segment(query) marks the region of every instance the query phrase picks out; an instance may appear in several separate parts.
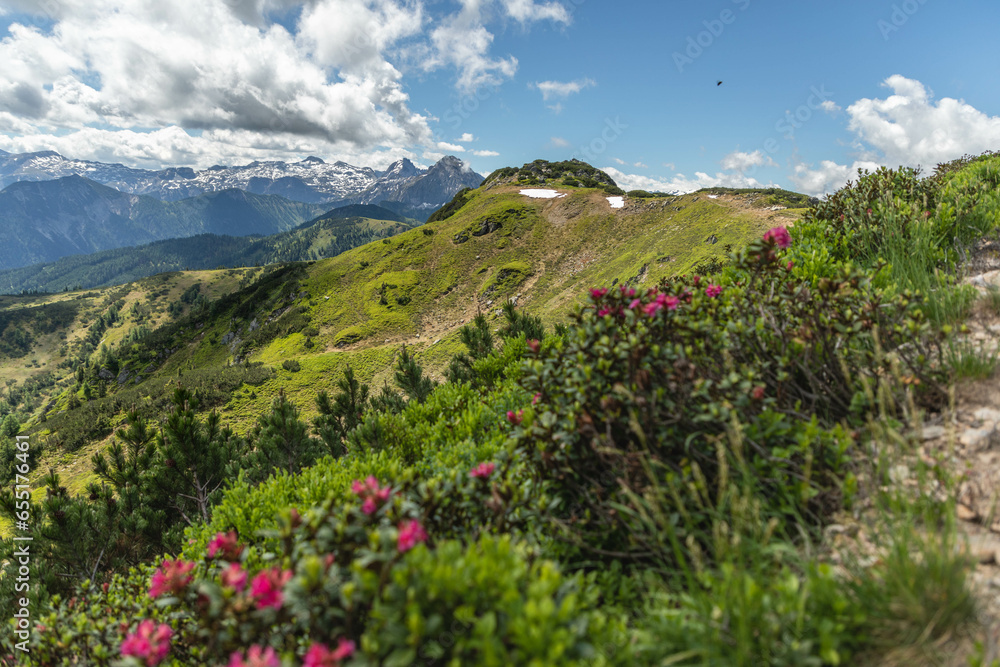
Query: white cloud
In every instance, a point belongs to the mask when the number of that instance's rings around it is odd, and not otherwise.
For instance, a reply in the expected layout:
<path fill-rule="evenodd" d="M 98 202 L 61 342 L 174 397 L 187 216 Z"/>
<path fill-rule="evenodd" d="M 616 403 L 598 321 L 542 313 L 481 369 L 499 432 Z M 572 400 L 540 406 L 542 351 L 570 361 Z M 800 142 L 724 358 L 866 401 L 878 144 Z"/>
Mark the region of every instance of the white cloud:
<path fill-rule="evenodd" d="M 613 158 L 613 161 L 619 165 L 624 165 L 626 164 L 625 161 L 619 158 Z"/>
<path fill-rule="evenodd" d="M 855 179 L 861 169 L 872 171 L 878 169 L 880 165 L 875 162 L 859 160 L 854 162 L 851 166 L 842 165 L 830 160 L 823 160 L 818 169 L 811 169 L 810 165 L 802 164 L 796 165 L 794 173 L 789 177 L 796 190 L 814 196 L 824 195 L 835 191 L 846 184 L 848 180 Z"/>
<path fill-rule="evenodd" d="M 500 155 L 500 153 L 490 150 L 473 150 L 471 154 L 481 157 L 495 157 Z"/>
<path fill-rule="evenodd" d="M 633 164 L 634 167 L 644 169 L 648 168 L 648 165 L 645 164 L 640 161 Z"/>
<path fill-rule="evenodd" d="M 860 99 L 846 108 L 850 121 L 848 127 L 862 141 L 872 147 L 873 151 L 868 157 L 892 166 L 902 165 L 931 167 L 938 163 L 959 157 L 967 153 L 979 153 L 1000 145 L 1000 117 L 987 115 L 961 100 L 946 97 L 934 102 L 932 93 L 921 82 L 893 74 L 883 84 L 894 92 L 885 99 Z"/>
<path fill-rule="evenodd" d="M 671 170 L 672 171 L 676 171 L 676 167 L 675 163 L 670 162 L 666 162 L 662 164 L 664 165 L 663 166 Z"/>
<path fill-rule="evenodd" d="M 530 21 L 549 20 L 566 24 L 570 23 L 570 15 L 564 6 L 557 2 L 552 2 L 537 4 L 532 0 L 501 0 L 506 12 L 509 16 L 522 23 Z"/>
<path fill-rule="evenodd" d="M 602 169 L 607 173 L 626 191 L 636 189 L 675 193 L 686 193 L 709 187 L 723 187 L 744 188 L 765 187 L 761 182 L 753 178 L 738 174 L 717 173 L 714 177 L 702 172 L 697 172 L 694 178 L 688 178 L 682 174 L 677 174 L 669 180 L 634 174 L 626 174 L 615 168 L 606 167 Z"/>
<path fill-rule="evenodd" d="M 831 100 L 825 100 L 819 104 L 820 108 L 829 113 L 834 113 L 842 110 L 842 107 L 841 107 Z"/>
<path fill-rule="evenodd" d="M 724 170 L 731 170 L 743 172 L 752 167 L 767 166 L 778 166 L 775 162 L 761 150 L 756 150 L 751 153 L 736 151 L 730 153 L 723 157 L 720 163 Z"/>
<path fill-rule="evenodd" d="M 963 101 L 947 97 L 935 100 L 932 92 L 920 82 L 893 74 L 882 83 L 893 92 L 884 99 L 860 99 L 847 107 L 848 129 L 854 133 L 857 158 L 850 166 L 827 160 L 814 169 L 811 165 L 799 164 L 790 178 L 798 189 L 808 194 L 817 195 L 834 191 L 856 176 L 859 168 L 873 170 L 881 166 L 897 167 L 903 166 L 931 168 L 937 164 L 969 154 L 980 153 L 1000 145 L 1000 117 L 987 115 Z"/>
<path fill-rule="evenodd" d="M 476 141 L 474 137 L 471 133 L 464 133 L 459 137 L 458 141 L 465 143 Z"/>
<path fill-rule="evenodd" d="M 207 131 L 198 136 L 192 136 L 176 125 L 151 132 L 89 128 L 66 134 L 34 134 L 11 138 L 0 133 L 0 149 L 14 153 L 53 150 L 70 157 L 114 163 L 119 162 L 136 167 L 158 169 L 165 165 L 180 165 L 204 168 L 219 164 L 241 165 L 257 160 L 298 161 L 309 155 L 328 155 L 332 146 L 325 141 L 288 134 L 264 134 L 244 131 L 222 130 Z M 338 158 L 355 165 L 383 168 L 402 156 L 415 160 L 417 155 L 408 149 L 339 152 Z"/>
<path fill-rule="evenodd" d="M 596 82 L 590 78 L 585 78 L 575 81 L 567 82 L 549 81 L 537 82 L 529 85 L 539 90 L 542 94 L 543 100 L 547 102 L 555 98 L 565 98 L 572 94 L 576 94 L 586 88 L 595 86 Z"/>
<path fill-rule="evenodd" d="M 438 142 L 436 145 L 438 149 L 446 151 L 455 152 L 465 152 L 466 149 L 462 145 L 453 144 L 445 142 Z"/>
<path fill-rule="evenodd" d="M 419 57 L 423 70 L 455 69 L 458 89 L 467 93 L 481 86 L 500 84 L 516 72 L 517 60 L 513 55 L 493 56 L 491 23 L 516 21 L 525 26 L 540 20 L 566 25 L 570 18 L 560 3 L 529 0 L 461 0 L 457 11 L 426 0 L 63 0 L 2 0 L 4 8 L 50 18 L 55 24 L 44 29 L 13 23 L 0 43 L 0 132 L 16 135 L 2 139 L 13 151 L 32 146 L 64 151 L 71 156 L 95 159 L 100 154 L 134 155 L 132 164 L 148 166 L 160 156 L 184 155 L 231 164 L 241 159 L 283 159 L 307 145 L 312 153 L 348 160 L 362 156 L 413 155 L 412 150 L 436 150 L 430 124 L 436 119 L 411 111 L 402 73 Z M 268 18 L 275 10 L 297 18 L 288 29 Z M 243 142 L 228 149 L 219 140 L 228 133 Z M 122 148 L 114 147 L 115 131 L 124 131 Z"/>
<path fill-rule="evenodd" d="M 550 142 L 553 147 L 558 148 L 567 148 L 571 146 L 571 143 L 565 139 L 561 137 L 551 137 Z"/>
<path fill-rule="evenodd" d="M 533 0 L 459 0 L 462 6 L 458 13 L 444 19 L 430 34 L 430 47 L 417 52 L 417 57 L 425 70 L 433 70 L 449 64 L 459 71 L 457 86 L 462 93 L 469 94 L 480 88 L 498 85 L 515 74 L 519 65 L 515 56 L 492 57 L 489 52 L 495 35 L 485 27 L 497 1 L 503 14 L 526 25 L 535 21 L 552 21 L 565 24 L 571 20 L 564 7 L 554 2 L 538 4 Z"/>

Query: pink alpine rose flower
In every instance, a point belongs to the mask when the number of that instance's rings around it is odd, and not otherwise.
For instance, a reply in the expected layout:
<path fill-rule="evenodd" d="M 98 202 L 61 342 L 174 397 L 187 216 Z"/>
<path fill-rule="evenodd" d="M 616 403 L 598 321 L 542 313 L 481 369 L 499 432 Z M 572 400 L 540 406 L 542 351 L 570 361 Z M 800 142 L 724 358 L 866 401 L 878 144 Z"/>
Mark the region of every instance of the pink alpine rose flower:
<path fill-rule="evenodd" d="M 714 284 L 710 284 L 705 291 L 706 295 L 711 298 L 715 298 L 719 296 L 722 292 L 722 287 L 718 285 Z"/>
<path fill-rule="evenodd" d="M 593 288 L 590 292 L 591 296 L 595 301 L 602 299 L 606 296 L 608 292 L 608 288 Z"/>
<path fill-rule="evenodd" d="M 228 667 L 280 667 L 281 663 L 275 651 L 272 647 L 268 647 L 264 648 L 258 645 L 253 645 L 247 650 L 245 658 L 238 652 L 232 653 Z"/>
<path fill-rule="evenodd" d="M 391 487 L 381 487 L 377 479 L 373 476 L 369 476 L 364 482 L 355 479 L 352 484 L 352 492 L 363 500 L 362 507 L 362 511 L 367 515 L 373 514 L 379 507 L 387 502 L 392 494 Z"/>
<path fill-rule="evenodd" d="M 343 639 L 339 640 L 337 648 L 331 651 L 325 644 L 319 643 L 314 643 L 304 657 L 303 667 L 339 667 L 342 661 L 349 657 L 354 653 L 356 646 L 354 641 Z"/>
<path fill-rule="evenodd" d="M 496 465 L 492 462 L 483 462 L 469 472 L 469 476 L 474 478 L 485 479 L 492 475 L 495 470 Z"/>
<path fill-rule="evenodd" d="M 519 426 L 523 421 L 523 410 L 520 410 L 515 413 L 514 411 L 508 411 L 506 416 L 509 423 L 515 426 Z"/>
<path fill-rule="evenodd" d="M 248 577 L 247 572 L 243 569 L 239 563 L 230 563 L 229 567 L 221 573 L 220 578 L 223 585 L 238 592 L 242 592 L 245 589 Z"/>
<path fill-rule="evenodd" d="M 789 233 L 786 228 L 782 226 L 773 228 L 764 234 L 763 240 L 773 244 L 782 249 L 787 249 L 791 243 L 791 238 Z"/>
<path fill-rule="evenodd" d="M 210 542 L 208 548 L 208 554 L 210 558 L 215 558 L 217 554 L 221 554 L 221 559 L 232 562 L 239 560 L 243 548 L 239 543 L 237 535 L 235 531 L 230 531 L 226 533 L 218 533 Z"/>
<path fill-rule="evenodd" d="M 152 619 L 146 619 L 139 623 L 135 633 L 129 634 L 122 643 L 120 649 L 122 656 L 131 656 L 142 659 L 148 667 L 154 667 L 164 660 L 170 650 L 170 640 L 173 635 L 172 629 L 166 624 L 156 625 Z"/>
<path fill-rule="evenodd" d="M 292 577 L 293 573 L 287 570 L 283 571 L 277 566 L 268 570 L 262 571 L 256 575 L 251 584 L 251 594 L 258 608 L 262 609 L 269 608 L 279 609 L 283 603 L 283 596 L 282 589 Z"/>
<path fill-rule="evenodd" d="M 191 570 L 195 567 L 194 563 L 180 560 L 172 561 L 165 558 L 160 567 L 152 577 L 149 595 L 154 598 L 165 593 L 176 594 L 183 590 L 192 580 Z"/>
<path fill-rule="evenodd" d="M 399 526 L 399 534 L 397 542 L 397 547 L 400 552 L 405 552 L 413 548 L 418 544 L 426 541 L 428 537 L 419 521 L 413 520 L 405 520 Z"/>

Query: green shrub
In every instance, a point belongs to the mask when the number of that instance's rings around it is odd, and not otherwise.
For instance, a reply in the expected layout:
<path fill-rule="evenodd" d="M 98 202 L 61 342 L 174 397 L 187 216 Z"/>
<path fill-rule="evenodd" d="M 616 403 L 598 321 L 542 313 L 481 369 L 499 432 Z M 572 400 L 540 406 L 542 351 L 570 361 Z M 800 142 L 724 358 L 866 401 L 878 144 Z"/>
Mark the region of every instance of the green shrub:
<path fill-rule="evenodd" d="M 444 665 L 448 664 L 505 665 L 549 665 L 606 664 L 594 650 L 608 634 L 609 620 L 593 609 L 596 592 L 580 578 L 566 580 L 552 561 L 531 561 L 524 547 L 515 546 L 508 537 L 485 537 L 466 548 L 456 541 L 441 542 L 434 550 L 418 548 L 391 574 L 391 579 L 372 608 L 370 623 L 361 642 L 365 652 L 384 665 Z"/>
<path fill-rule="evenodd" d="M 846 419 L 863 420 L 881 391 L 899 395 L 905 390 L 892 379 L 897 372 L 906 376 L 918 402 L 932 404 L 943 399 L 941 372 L 929 368 L 931 352 L 941 353 L 915 302 L 902 297 L 886 302 L 863 273 L 845 269 L 837 281 L 825 279 L 814 289 L 791 273 L 774 240 L 755 243 L 733 258 L 732 285 L 706 285 L 699 277 L 678 279 L 639 295 L 633 288 L 593 289 L 590 304 L 577 313 L 567 338 L 554 345 L 535 346 L 523 371 L 522 386 L 535 396 L 535 407 L 509 417 L 516 426 L 516 456 L 532 464 L 537 482 L 550 485 L 553 504 L 541 517 L 564 539 L 587 553 L 626 559 L 670 558 L 670 549 L 624 511 L 652 487 L 666 484 L 677 491 L 676 512 L 696 511 L 699 489 L 712 488 L 724 462 L 740 456 L 751 463 L 755 485 L 774 511 L 791 518 L 804 513 L 815 520 L 840 503 L 840 481 L 851 437 L 837 424 Z M 720 438 L 735 421 L 745 425 L 746 452 L 732 452 Z"/>
<path fill-rule="evenodd" d="M 288 359 L 282 362 L 282 368 L 288 371 L 293 373 L 297 372 L 301 369 L 301 365 L 297 359 Z"/>

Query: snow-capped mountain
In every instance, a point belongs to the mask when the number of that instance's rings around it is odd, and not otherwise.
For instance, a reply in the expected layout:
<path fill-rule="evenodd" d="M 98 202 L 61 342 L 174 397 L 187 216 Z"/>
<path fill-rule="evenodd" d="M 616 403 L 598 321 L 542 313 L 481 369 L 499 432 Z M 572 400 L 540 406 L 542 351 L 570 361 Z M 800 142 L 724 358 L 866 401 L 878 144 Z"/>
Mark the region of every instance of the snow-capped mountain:
<path fill-rule="evenodd" d="M 384 172 L 367 167 L 357 167 L 340 161 L 330 164 L 317 157 L 308 157 L 300 162 L 290 163 L 280 161 L 258 162 L 236 167 L 215 166 L 199 171 L 184 166 L 156 171 L 129 168 L 123 165 L 71 159 L 50 151 L 14 155 L 0 151 L 0 189 L 16 182 L 52 180 L 69 176 L 81 176 L 126 193 L 151 196 L 166 201 L 176 201 L 205 193 L 237 188 L 251 193 L 278 195 L 294 201 L 312 203 L 353 202 L 360 203 L 399 202 L 416 209 L 436 208 L 447 202 L 461 187 L 476 187 L 484 180 L 455 157 L 448 156 L 427 170 L 420 169 L 404 158 L 394 163 Z M 434 179 L 413 191 L 414 184 L 431 174 L 442 172 L 461 174 L 461 178 Z M 440 182 L 441 189 L 429 186 Z"/>

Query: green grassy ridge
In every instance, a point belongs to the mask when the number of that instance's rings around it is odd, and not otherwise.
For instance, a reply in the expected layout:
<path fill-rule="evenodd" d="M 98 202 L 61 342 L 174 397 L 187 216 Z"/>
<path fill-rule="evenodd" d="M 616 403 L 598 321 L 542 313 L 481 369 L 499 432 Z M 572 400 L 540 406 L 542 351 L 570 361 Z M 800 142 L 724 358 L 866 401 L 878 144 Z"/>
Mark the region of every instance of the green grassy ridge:
<path fill-rule="evenodd" d="M 66 332 L 69 342 L 80 337 L 82 317 L 92 318 L 113 293 L 125 293 L 124 309 L 135 303 L 148 303 L 160 311 L 148 322 L 161 327 L 146 340 L 118 353 L 131 371 L 154 367 L 141 386 L 148 403 L 154 405 L 178 383 L 207 382 L 198 372 L 225 368 L 236 359 L 262 363 L 276 373 L 261 384 L 237 387 L 230 398 L 216 406 L 237 432 L 246 433 L 281 389 L 309 418 L 315 413 L 314 398 L 320 388 L 330 387 L 348 365 L 376 391 L 390 375 L 389 369 L 404 340 L 429 373 L 438 378 L 452 356 L 461 350 L 455 331 L 481 309 L 494 318 L 503 300 L 520 294 L 519 304 L 548 323 L 562 322 L 589 287 L 627 280 L 652 287 L 663 276 L 686 272 L 708 258 L 722 258 L 726 244 L 738 247 L 759 236 L 768 224 L 709 200 L 687 196 L 664 201 L 638 202 L 634 212 L 611 209 L 602 189 L 561 187 L 565 199 L 537 200 L 522 196 L 517 185 L 471 191 L 465 204 L 452 217 L 358 247 L 330 259 L 299 265 L 293 277 L 285 277 L 264 288 L 245 285 L 253 271 L 207 271 L 164 274 L 114 289 L 92 290 L 87 312 Z M 220 307 L 196 317 L 187 305 L 178 319 L 168 317 L 164 307 L 197 282 Z M 41 435 L 61 428 L 72 387 L 64 378 L 49 402 L 56 408 L 44 425 L 34 421 L 32 428 Z M 104 334 L 108 345 L 124 339 L 138 323 L 129 318 Z M 253 322 L 275 335 L 254 340 L 246 332 Z M 78 292 L 35 298 L 34 303 L 78 298 Z M 499 222 L 500 228 L 480 236 L 470 235 L 488 221 Z M 221 341 L 229 334 L 237 334 L 245 343 L 235 349 Z M 297 359 L 301 369 L 294 374 L 280 367 L 286 359 Z M 111 381 L 108 398 L 94 401 L 111 403 L 120 389 Z M 112 428 L 121 421 L 121 412 L 107 419 Z M 455 242 L 462 232 L 469 232 L 468 241 Z M 60 461 L 58 468 L 71 471 L 68 462 Z"/>
<path fill-rule="evenodd" d="M 717 523 L 711 525 L 722 566 L 698 562 L 688 568 L 687 579 L 656 581 L 656 576 L 628 581 L 612 572 L 580 595 L 610 615 L 628 616 L 628 626 L 613 643 L 600 634 L 588 635 L 607 662 L 580 659 L 567 664 L 866 664 L 864 650 L 874 651 L 871 662 L 902 643 L 942 642 L 933 633 L 948 635 L 972 615 L 963 559 L 956 557 L 951 541 L 954 506 L 927 500 L 925 516 L 906 505 L 913 497 L 884 486 L 891 461 L 871 462 L 866 452 L 857 463 L 878 473 L 869 482 L 881 489 L 877 502 L 890 504 L 898 522 L 888 526 L 890 553 L 871 566 L 845 562 L 839 573 L 825 561 L 825 552 L 811 550 L 806 534 L 778 544 L 750 489 L 719 490 Z M 449 479 L 466 479 L 474 462 L 504 458 L 503 450 L 518 451 L 511 446 L 514 419 L 505 418 L 506 410 L 523 408 L 529 424 L 535 416 L 528 404 L 530 392 L 508 379 L 493 392 L 480 394 L 468 385 L 447 385 L 436 390 L 426 405 L 411 404 L 403 416 L 374 417 L 398 428 L 388 429 L 401 440 L 420 442 L 418 464 L 408 465 L 391 450 L 361 451 L 338 461 L 326 459 L 294 476 L 278 475 L 257 487 L 239 481 L 217 508 L 210 523 L 189 532 L 184 556 L 203 560 L 206 543 L 213 533 L 235 527 L 252 548 L 248 561 L 254 570 L 276 562 L 259 552 L 276 546 L 279 533 L 257 533 L 258 529 L 279 528 L 290 505 L 307 517 L 325 506 L 357 506 L 350 482 L 370 474 L 391 485 L 409 477 L 433 486 Z M 503 247 L 474 254 L 475 280 L 467 271 L 446 282 L 447 290 L 436 302 L 453 295 L 482 304 L 482 289 L 505 268 L 529 269 L 535 282 L 525 289 L 524 300 L 538 306 L 550 318 L 565 312 L 559 284 L 546 292 L 541 278 L 558 272 L 547 265 L 534 271 L 534 261 L 562 258 L 577 261 L 581 253 L 592 252 L 571 277 L 588 286 L 625 276 L 640 284 L 649 284 L 651 272 L 668 271 L 665 266 L 651 267 L 645 259 L 660 247 L 646 248 L 612 234 L 655 210 L 634 207 L 607 220 L 594 193 L 573 190 L 565 200 L 531 202 L 527 213 L 507 216 L 512 231 Z M 274 323 L 306 313 L 315 325 L 314 313 L 326 308 L 348 310 L 351 305 L 332 302 L 350 299 L 336 291 L 352 275 L 367 278 L 358 288 L 383 310 L 371 310 L 379 317 L 390 311 L 402 318 L 412 302 L 379 304 L 378 297 L 421 284 L 422 266 L 399 267 L 388 243 L 359 249 L 357 266 L 344 266 L 330 275 L 332 261 L 288 268 L 283 281 L 246 289 L 239 294 L 259 307 L 245 316 L 274 313 Z M 333 330 L 310 337 L 327 343 L 319 350 L 305 347 L 306 335 L 298 331 L 274 337 L 251 351 L 250 359 L 300 358 L 303 370 L 271 377 L 256 387 L 294 388 L 300 398 L 336 369 L 342 360 L 368 354 L 369 369 L 382 365 L 396 346 L 380 337 L 394 331 L 391 317 L 347 348 L 331 348 Z M 476 196 L 463 207 L 453 224 L 439 225 L 435 233 L 410 241 L 431 258 L 442 237 L 476 228 L 484 220 L 518 208 L 501 192 L 495 200 Z M 153 565 L 131 575 L 136 584 L 114 603 L 115 613 L 96 592 L 91 614 L 101 621 L 123 609 L 128 623 L 145 616 L 169 621 L 161 603 L 151 602 L 146 590 Z M 410 572 L 401 585 L 401 597 L 410 602 L 422 585 L 462 582 L 458 601 L 464 603 L 478 594 L 466 582 L 483 579 L 445 574 L 439 568 Z M 690 199 L 668 212 L 685 215 L 694 229 L 688 242 L 722 222 L 715 218 L 719 205 Z M 554 246 L 559 232 L 569 234 L 589 223 L 589 246 L 550 247 L 533 245 L 536 235 Z M 419 559 L 449 563 L 461 559 L 467 552 L 440 541 Z M 439 602 L 392 618 L 391 629 L 398 634 L 407 630 L 406 619 L 426 619 L 443 608 Z M 469 244 L 496 236 L 496 231 L 455 244 L 462 252 L 444 252 L 454 269 L 463 268 Z M 649 222 L 643 240 L 656 245 L 671 228 L 672 219 Z M 508 537 L 533 550 L 529 558 L 534 562 L 539 544 L 544 548 L 546 535 L 525 536 L 512 533 Z M 601 265 L 613 250 L 625 247 L 636 255 L 617 268 Z M 59 616 L 67 630 L 90 631 L 86 624 L 64 607 Z M 803 276 L 801 237 L 796 236 L 789 254 L 795 258 L 793 276 Z M 885 423 L 885 444 L 904 442 L 899 423 Z M 534 582 L 509 588 L 508 599 L 522 599 L 539 588 Z M 920 488 L 912 490 L 918 498 L 930 481 L 931 467 L 917 463 Z M 208 322 L 222 330 L 223 316 L 242 308 L 236 301 Z M 727 229 L 710 231 L 717 243 L 701 242 L 712 248 L 729 242 Z M 524 342 L 503 349 L 509 361 L 519 360 Z M 185 358 L 193 364 L 197 358 L 176 352 L 171 367 L 181 369 Z M 914 525 L 935 526 L 926 543 Z M 180 334 L 196 329 L 190 320 L 177 323 Z M 691 263 L 690 254 L 655 264 Z M 574 622 L 586 620 L 582 611 L 567 612 Z M 323 283 L 331 290 L 320 297 L 312 288 Z M 511 247 L 521 252 L 513 261 L 503 253 Z M 525 612 L 505 612 L 511 619 L 529 618 Z M 767 219 L 753 218 L 752 225 L 769 227 Z M 665 211 L 679 202 L 657 202 Z M 117 647 L 120 631 L 111 638 L 108 646 Z M 362 650 L 375 651 L 374 644 L 362 642 Z M 361 306 L 359 318 L 369 313 L 366 303 Z M 371 542 L 393 538 L 391 531 Z M 495 564 L 488 572 L 508 572 Z M 402 239 L 401 255 L 410 252 Z M 409 314 L 426 316 L 426 309 Z M 410 565 L 418 558 L 404 557 Z"/>

